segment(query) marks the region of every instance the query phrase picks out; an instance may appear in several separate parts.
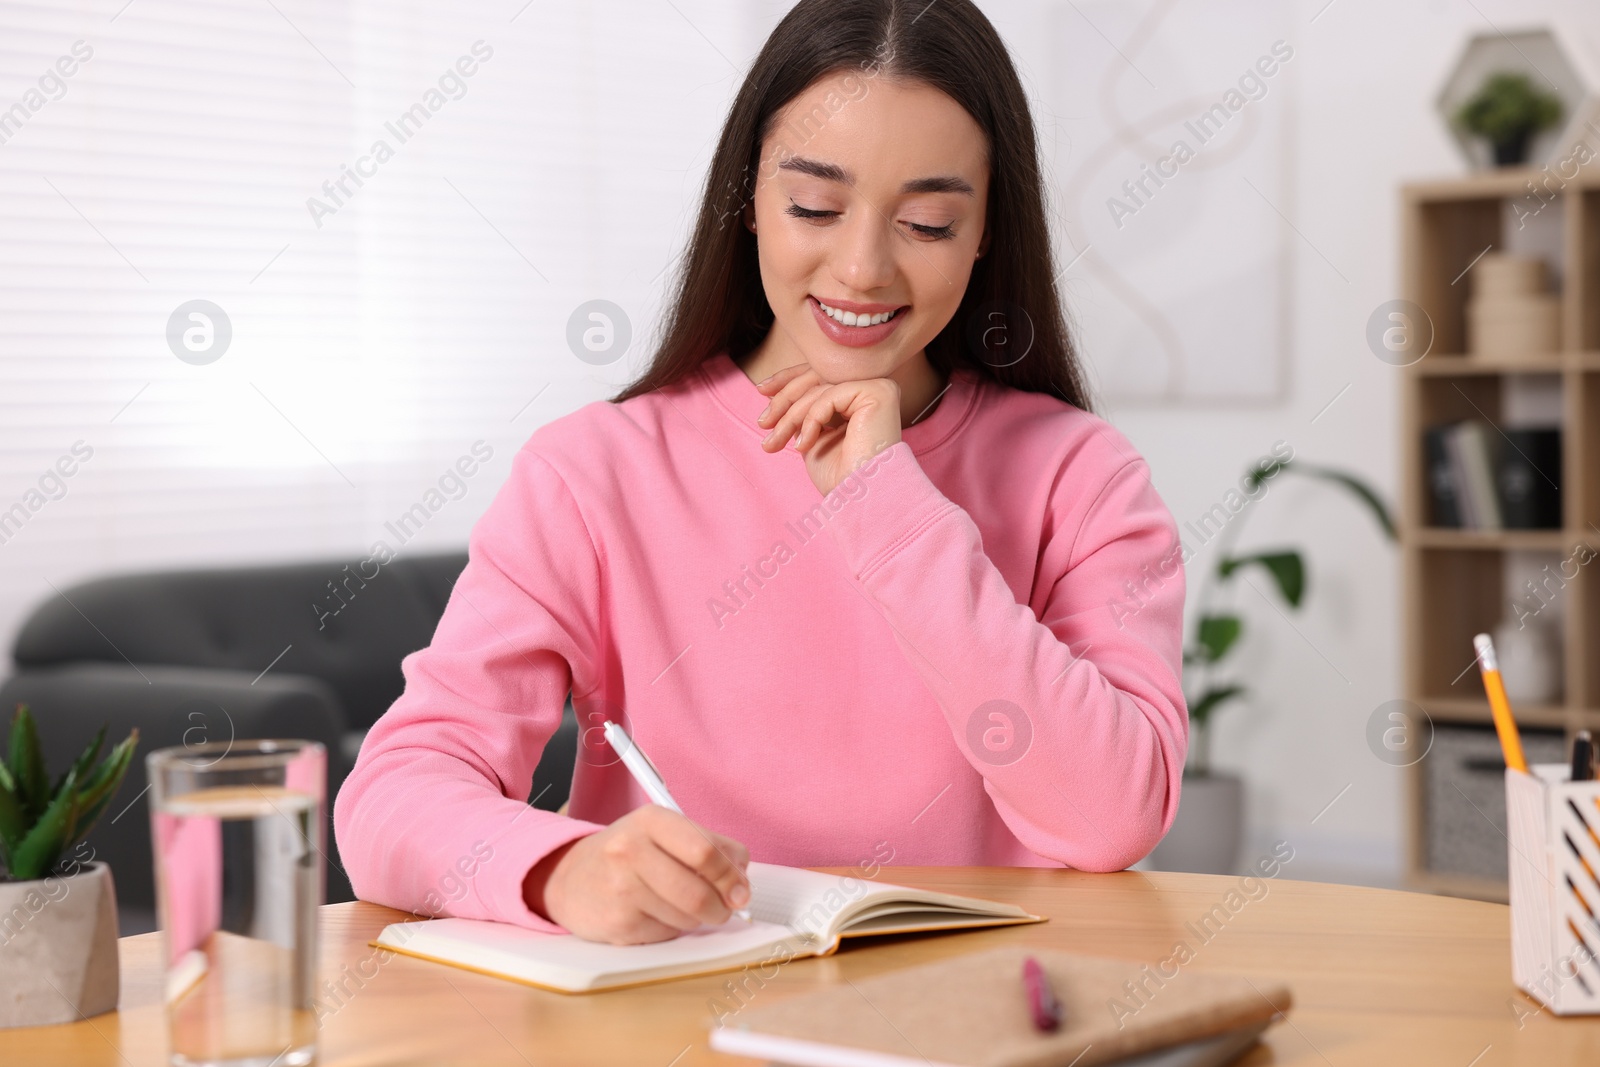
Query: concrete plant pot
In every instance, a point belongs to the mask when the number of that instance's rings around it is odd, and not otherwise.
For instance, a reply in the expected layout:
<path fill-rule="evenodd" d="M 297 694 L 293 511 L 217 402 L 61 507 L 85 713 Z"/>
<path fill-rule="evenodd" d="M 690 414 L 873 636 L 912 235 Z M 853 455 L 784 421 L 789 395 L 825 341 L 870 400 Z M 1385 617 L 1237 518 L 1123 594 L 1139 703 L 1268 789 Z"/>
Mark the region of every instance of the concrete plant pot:
<path fill-rule="evenodd" d="M 1150 854 L 1150 867 L 1154 870 L 1227 875 L 1235 873 L 1242 837 L 1244 783 L 1237 776 L 1222 774 L 1184 775 L 1179 810 L 1167 834 Z"/>
<path fill-rule="evenodd" d="M 76 873 L 30 881 L 0 881 L 0 1016 L 0 1028 L 60 1024 L 116 1010 L 119 992 L 118 927 L 113 879 L 109 867 L 101 861 L 78 865 Z"/>

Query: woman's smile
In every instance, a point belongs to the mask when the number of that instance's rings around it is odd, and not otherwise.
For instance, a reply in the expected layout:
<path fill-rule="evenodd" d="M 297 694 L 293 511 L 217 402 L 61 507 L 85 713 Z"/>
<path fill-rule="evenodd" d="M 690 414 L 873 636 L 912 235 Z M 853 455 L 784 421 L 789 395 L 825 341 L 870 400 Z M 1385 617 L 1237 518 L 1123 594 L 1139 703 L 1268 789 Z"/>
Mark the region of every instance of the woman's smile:
<path fill-rule="evenodd" d="M 909 310 L 909 305 L 866 304 L 844 301 L 826 304 L 813 295 L 808 294 L 807 301 L 822 332 L 830 341 L 850 347 L 864 347 L 878 344 L 887 338 L 897 329 Z"/>

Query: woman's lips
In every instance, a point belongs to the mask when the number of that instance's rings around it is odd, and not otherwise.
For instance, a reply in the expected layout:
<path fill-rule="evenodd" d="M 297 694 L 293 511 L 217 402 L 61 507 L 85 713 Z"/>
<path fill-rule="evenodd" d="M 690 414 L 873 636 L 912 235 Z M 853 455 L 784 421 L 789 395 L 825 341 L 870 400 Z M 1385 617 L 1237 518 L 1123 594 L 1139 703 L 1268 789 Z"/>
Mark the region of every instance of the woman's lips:
<path fill-rule="evenodd" d="M 847 326 L 830 317 L 822 308 L 818 300 L 813 296 L 808 295 L 807 300 L 820 329 L 831 340 L 847 347 L 867 347 L 881 342 L 897 329 L 908 308 L 904 307 L 897 309 L 892 317 L 885 322 L 872 326 Z"/>

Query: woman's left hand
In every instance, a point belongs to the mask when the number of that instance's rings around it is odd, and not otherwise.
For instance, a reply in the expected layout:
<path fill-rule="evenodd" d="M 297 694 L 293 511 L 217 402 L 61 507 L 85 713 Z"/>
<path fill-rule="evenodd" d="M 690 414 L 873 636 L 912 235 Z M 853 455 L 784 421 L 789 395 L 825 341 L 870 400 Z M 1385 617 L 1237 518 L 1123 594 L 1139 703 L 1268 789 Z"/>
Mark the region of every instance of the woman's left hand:
<path fill-rule="evenodd" d="M 772 398 L 757 424 L 772 431 L 761 445 L 768 452 L 780 451 L 793 436 L 796 450 L 803 454 L 810 477 L 823 495 L 832 491 L 855 467 L 901 440 L 900 387 L 893 379 L 883 378 L 827 383 L 806 363 L 786 368 L 757 384 L 757 390 Z"/>

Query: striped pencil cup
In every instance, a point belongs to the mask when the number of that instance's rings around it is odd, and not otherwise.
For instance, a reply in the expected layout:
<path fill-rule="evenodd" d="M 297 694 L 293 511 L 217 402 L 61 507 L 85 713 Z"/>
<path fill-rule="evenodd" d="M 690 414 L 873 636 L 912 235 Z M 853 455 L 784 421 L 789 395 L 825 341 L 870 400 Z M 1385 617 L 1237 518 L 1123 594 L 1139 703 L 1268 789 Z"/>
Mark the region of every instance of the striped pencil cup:
<path fill-rule="evenodd" d="M 1509 768 L 1505 772 L 1508 821 L 1509 881 L 1513 981 L 1556 1015 L 1600 1013 L 1600 780 L 1570 782 L 1570 768 L 1562 764 L 1534 764 L 1528 773 Z"/>

